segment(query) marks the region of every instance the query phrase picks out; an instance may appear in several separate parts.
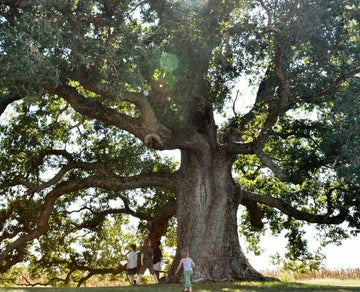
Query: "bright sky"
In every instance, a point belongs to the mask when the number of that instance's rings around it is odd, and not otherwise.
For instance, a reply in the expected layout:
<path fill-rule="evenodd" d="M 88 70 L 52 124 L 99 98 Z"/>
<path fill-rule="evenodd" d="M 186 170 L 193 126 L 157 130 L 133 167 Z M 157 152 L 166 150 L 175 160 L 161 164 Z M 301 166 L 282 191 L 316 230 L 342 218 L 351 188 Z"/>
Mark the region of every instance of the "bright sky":
<path fill-rule="evenodd" d="M 360 268 L 360 253 L 358 252 L 360 245 L 360 237 L 345 240 L 340 247 L 333 244 L 326 247 L 323 252 L 326 256 L 326 260 L 324 263 L 325 268 L 331 270 L 347 269 Z M 249 261 L 254 268 L 258 270 L 270 270 L 275 267 L 271 265 L 270 256 L 276 253 L 283 254 L 285 251 L 286 239 L 282 237 L 275 237 L 270 235 L 266 235 L 261 240 L 260 246 L 263 250 L 263 254 L 256 256 L 252 253 L 247 253 L 245 247 L 246 245 L 244 239 L 240 240 L 243 251 L 246 254 Z M 317 246 L 317 241 L 313 238 L 308 238 L 309 246 Z"/>

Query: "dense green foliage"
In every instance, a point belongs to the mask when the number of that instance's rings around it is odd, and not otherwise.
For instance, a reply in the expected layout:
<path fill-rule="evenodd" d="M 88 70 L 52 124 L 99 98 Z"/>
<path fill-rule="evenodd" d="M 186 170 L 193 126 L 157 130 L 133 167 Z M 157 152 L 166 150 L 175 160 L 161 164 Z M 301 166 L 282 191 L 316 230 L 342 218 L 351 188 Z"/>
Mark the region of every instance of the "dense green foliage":
<path fill-rule="evenodd" d="M 44 282 L 54 285 L 80 285 L 94 274 L 125 274 L 123 258 L 129 243 L 134 242 L 139 246 L 144 236 L 150 235 L 154 239 L 165 235 L 168 247 L 176 246 L 176 210 L 178 162 L 161 154 L 163 150 L 185 150 L 204 137 L 209 141 L 220 132 L 225 136 L 208 144 L 233 156 L 233 177 L 242 190 L 240 201 L 249 211 L 241 214 L 241 233 L 247 237 L 251 249 L 257 251 L 258 236 L 269 229 L 276 235 L 285 230 L 288 241 L 286 268 L 318 268 L 322 255 L 309 253 L 303 231 L 304 223 L 317 223 L 322 245 L 338 241 L 360 232 L 360 134 L 360 5 L 356 0 L 200 1 L 182 0 L 120 1 L 92 0 L 0 1 L 0 272 L 9 272 L 16 263 L 27 262 L 32 279 L 44 274 Z M 254 103 L 247 111 L 237 108 L 233 89 L 240 78 L 246 79 L 256 96 Z M 213 112 L 224 116 L 218 132 L 210 133 Z M 237 98 L 249 98 L 241 87 Z"/>

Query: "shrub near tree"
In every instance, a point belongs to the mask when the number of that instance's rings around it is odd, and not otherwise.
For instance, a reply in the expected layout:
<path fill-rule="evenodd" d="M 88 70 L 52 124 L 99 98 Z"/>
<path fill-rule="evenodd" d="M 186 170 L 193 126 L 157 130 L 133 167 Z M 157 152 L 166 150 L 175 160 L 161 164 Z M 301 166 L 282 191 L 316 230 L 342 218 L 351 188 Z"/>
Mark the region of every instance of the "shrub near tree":
<path fill-rule="evenodd" d="M 311 259 L 303 233 L 304 223 L 315 223 L 321 235 L 321 243 L 337 242 L 359 231 L 359 101 L 360 43 L 359 2 L 354 0 L 234 1 L 113 0 L 54 0 L 16 1 L 0 0 L 0 111 L 1 117 L 0 138 L 0 207 L 0 270 L 3 274 L 19 263 L 26 262 L 35 267 L 34 271 L 46 270 L 48 279 L 69 285 L 77 279 L 86 279 L 97 273 L 117 273 L 116 266 L 109 256 L 120 252 L 109 248 L 116 243 L 101 237 L 109 222 L 123 223 L 131 217 L 140 220 L 140 231 L 155 241 L 176 228 L 177 250 L 169 275 L 173 276 L 183 248 L 187 246 L 196 265 L 192 279 L 233 280 L 266 280 L 248 262 L 239 245 L 238 226 L 255 250 L 259 235 L 269 228 L 275 235 L 286 231 L 290 260 L 303 262 Z M 235 102 L 245 97 L 242 87 L 236 96 L 231 90 L 241 77 L 247 79 L 257 98 L 247 112 L 240 112 Z M 180 165 L 160 154 L 166 150 L 179 150 Z M 216 123 L 214 114 L 224 114 L 223 124 Z M 238 209 L 242 211 L 238 223 Z"/>

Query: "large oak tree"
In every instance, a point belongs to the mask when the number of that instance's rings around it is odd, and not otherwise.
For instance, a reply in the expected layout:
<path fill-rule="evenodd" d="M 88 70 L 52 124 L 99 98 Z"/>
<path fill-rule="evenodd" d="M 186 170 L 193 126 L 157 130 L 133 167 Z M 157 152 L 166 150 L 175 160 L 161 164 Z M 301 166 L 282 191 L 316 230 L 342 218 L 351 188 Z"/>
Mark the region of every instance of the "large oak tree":
<path fill-rule="evenodd" d="M 176 216 L 177 236 L 176 266 L 182 247 L 188 247 L 196 265 L 193 279 L 233 280 L 259 280 L 266 279 L 249 264 L 239 245 L 238 227 L 251 237 L 258 231 L 270 229 L 277 234 L 285 228 L 295 260 L 307 249 L 302 238 L 301 222 L 317 223 L 325 241 L 336 241 L 360 230 L 359 154 L 360 28 L 358 0 L 257 0 L 151 0 L 147 1 L 133 0 L 0 0 L 0 112 L 1 116 L 0 237 L 0 271 L 4 272 L 22 261 L 38 261 L 45 267 L 56 261 L 50 255 L 69 252 L 75 234 L 101 242 L 100 231 L 106 218 L 123 214 L 139 218 L 153 240 L 160 239 L 168 230 L 170 219 Z M 74 271 L 85 269 L 90 275 L 115 271 L 85 265 L 86 256 L 73 253 L 61 263 L 67 263 L 68 279 Z M 247 79 L 256 97 L 248 111 L 240 111 L 237 102 L 247 97 L 243 87 L 233 92 L 239 78 Z M 180 150 L 180 166 L 158 154 L 165 150 Z M 31 257 L 34 250 L 45 252 L 43 257 Z M 214 117 L 226 113 L 220 125 Z M 106 255 L 97 256 L 106 265 Z M 243 216 L 238 223 L 239 206 Z M 106 248 L 99 243 L 97 249 Z"/>

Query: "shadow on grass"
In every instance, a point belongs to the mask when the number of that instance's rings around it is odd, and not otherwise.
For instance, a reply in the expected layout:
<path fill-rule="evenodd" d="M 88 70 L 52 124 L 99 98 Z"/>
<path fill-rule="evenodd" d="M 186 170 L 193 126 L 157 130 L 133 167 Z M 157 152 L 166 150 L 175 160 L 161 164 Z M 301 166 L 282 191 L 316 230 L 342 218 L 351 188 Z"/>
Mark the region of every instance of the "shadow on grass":
<path fill-rule="evenodd" d="M 325 285 L 290 282 L 274 282 L 270 283 L 250 282 L 236 282 L 232 283 L 210 283 L 194 284 L 193 288 L 193 292 L 256 292 L 260 291 L 269 292 L 285 291 L 298 292 L 304 291 L 323 292 L 332 292 L 336 291 L 341 292 L 360 291 L 360 286 Z M 151 292 L 155 291 L 160 292 L 182 291 L 182 286 L 178 284 L 164 284 L 156 285 L 151 285 L 130 286 L 108 287 L 90 287 L 72 288 L 36 287 L 30 288 L 26 287 L 16 287 L 0 288 L 0 292 L 78 292 L 146 292 Z"/>

